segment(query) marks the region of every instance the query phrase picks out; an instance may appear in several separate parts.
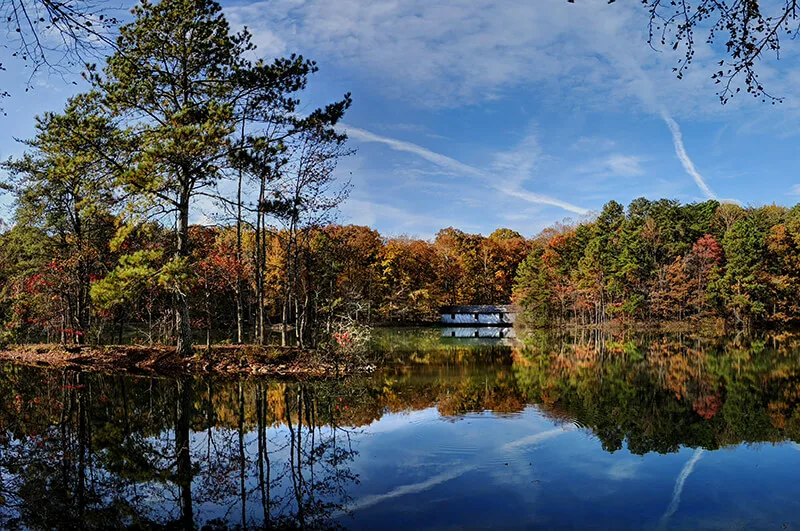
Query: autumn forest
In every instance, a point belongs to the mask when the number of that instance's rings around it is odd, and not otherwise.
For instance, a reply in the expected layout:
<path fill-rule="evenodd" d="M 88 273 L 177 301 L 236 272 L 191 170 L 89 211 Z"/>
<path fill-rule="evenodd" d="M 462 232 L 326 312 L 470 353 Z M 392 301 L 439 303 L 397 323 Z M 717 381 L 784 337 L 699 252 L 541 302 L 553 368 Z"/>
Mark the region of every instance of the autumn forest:
<path fill-rule="evenodd" d="M 514 296 L 536 324 L 569 323 L 586 324 L 681 321 L 712 318 L 734 329 L 783 326 L 797 323 L 800 281 L 800 208 L 773 206 L 743 208 L 737 205 L 711 201 L 683 205 L 670 200 L 650 201 L 642 198 L 633 201 L 626 209 L 615 201 L 609 202 L 593 222 L 546 231 L 518 270 Z"/>

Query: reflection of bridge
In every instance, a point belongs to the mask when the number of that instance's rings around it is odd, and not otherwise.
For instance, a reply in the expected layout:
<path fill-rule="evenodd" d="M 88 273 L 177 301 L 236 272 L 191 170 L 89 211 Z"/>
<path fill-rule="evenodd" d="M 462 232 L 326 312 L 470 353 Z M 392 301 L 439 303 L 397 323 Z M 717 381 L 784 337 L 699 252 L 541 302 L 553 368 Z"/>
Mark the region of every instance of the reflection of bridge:
<path fill-rule="evenodd" d="M 512 346 L 516 344 L 516 335 L 513 327 L 484 326 L 482 327 L 469 327 L 459 326 L 457 327 L 445 327 L 441 328 L 441 336 L 443 340 L 449 339 L 455 341 L 459 344 L 470 345 L 505 345 Z"/>
<path fill-rule="evenodd" d="M 497 326 L 485 327 L 443 327 L 441 333 L 442 337 L 467 338 L 512 338 L 516 337 L 513 327 L 501 327 Z"/>

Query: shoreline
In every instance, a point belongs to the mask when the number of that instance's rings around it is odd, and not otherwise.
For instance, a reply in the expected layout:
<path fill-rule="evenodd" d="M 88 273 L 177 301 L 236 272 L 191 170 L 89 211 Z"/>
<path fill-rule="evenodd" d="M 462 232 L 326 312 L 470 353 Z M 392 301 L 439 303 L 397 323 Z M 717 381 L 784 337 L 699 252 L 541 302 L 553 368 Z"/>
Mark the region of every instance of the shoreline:
<path fill-rule="evenodd" d="M 94 372 L 125 372 L 133 374 L 169 376 L 220 375 L 235 375 L 322 378 L 336 378 L 373 372 L 376 368 L 373 364 L 353 365 L 340 365 L 318 358 L 313 350 L 288 347 L 245 345 L 229 346 L 225 345 L 213 346 L 210 351 L 203 348 L 195 347 L 195 356 L 179 359 L 173 346 L 156 345 L 152 346 L 127 345 L 117 346 L 71 346 L 56 344 L 31 344 L 25 345 L 0 347 L 0 361 L 47 368 L 58 368 Z"/>
<path fill-rule="evenodd" d="M 521 320 L 517 321 L 515 328 L 525 331 L 539 330 L 544 331 L 568 331 L 572 332 L 579 331 L 620 332 L 647 333 L 669 333 L 698 332 L 716 336 L 726 335 L 742 331 L 731 327 L 726 327 L 725 321 L 720 318 L 703 318 L 694 320 L 674 321 L 631 321 L 627 322 L 609 321 L 597 324 L 589 324 L 567 323 L 538 326 Z M 750 331 L 768 331 L 773 329 L 766 327 L 758 327 Z"/>

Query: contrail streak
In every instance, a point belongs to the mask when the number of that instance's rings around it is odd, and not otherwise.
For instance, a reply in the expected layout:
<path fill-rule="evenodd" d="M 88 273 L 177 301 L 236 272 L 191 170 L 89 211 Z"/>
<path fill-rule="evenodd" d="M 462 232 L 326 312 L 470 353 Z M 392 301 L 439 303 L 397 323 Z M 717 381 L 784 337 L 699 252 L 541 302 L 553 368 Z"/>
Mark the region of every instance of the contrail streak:
<path fill-rule="evenodd" d="M 678 509 L 681 500 L 682 490 L 687 479 L 694 469 L 697 462 L 705 451 L 702 449 L 697 449 L 687 463 L 685 464 L 678 477 L 673 492 L 673 496 L 665 514 L 662 516 L 659 527 L 660 529 L 664 529 L 669 520 L 675 513 Z"/>
<path fill-rule="evenodd" d="M 671 132 L 676 154 L 685 170 L 693 179 L 698 186 L 708 199 L 717 199 L 717 195 L 712 191 L 694 165 L 685 148 L 680 127 L 676 121 L 668 114 L 666 110 L 662 110 L 661 115 Z"/>
<path fill-rule="evenodd" d="M 384 494 L 366 496 L 355 503 L 347 507 L 347 511 L 354 511 L 367 508 L 388 500 L 406 495 L 422 492 L 442 483 L 452 480 L 476 468 L 475 466 L 465 466 L 441 473 L 422 482 L 400 486 Z"/>
<path fill-rule="evenodd" d="M 530 446 L 561 435 L 571 431 L 571 428 L 565 428 L 563 429 L 559 428 L 542 432 L 513 441 L 506 444 L 501 448 L 504 450 L 508 450 L 524 446 Z"/>
<path fill-rule="evenodd" d="M 490 188 L 510 196 L 518 198 L 531 203 L 552 205 L 580 215 L 586 215 L 590 210 L 546 195 L 530 192 L 518 187 L 502 186 L 493 183 L 499 180 L 491 173 L 463 163 L 455 159 L 435 152 L 416 144 L 378 135 L 366 130 L 349 126 L 342 126 L 341 129 L 349 136 L 365 142 L 381 143 L 388 146 L 393 150 L 412 153 L 440 167 L 464 174 L 475 176 L 484 180 Z"/>
<path fill-rule="evenodd" d="M 395 139 L 374 134 L 369 131 L 349 126 L 341 127 L 348 136 L 366 142 L 381 143 L 388 146 L 393 150 L 411 153 L 416 155 L 438 166 L 467 174 L 484 177 L 484 172 L 450 157 L 435 152 L 416 144 Z"/>

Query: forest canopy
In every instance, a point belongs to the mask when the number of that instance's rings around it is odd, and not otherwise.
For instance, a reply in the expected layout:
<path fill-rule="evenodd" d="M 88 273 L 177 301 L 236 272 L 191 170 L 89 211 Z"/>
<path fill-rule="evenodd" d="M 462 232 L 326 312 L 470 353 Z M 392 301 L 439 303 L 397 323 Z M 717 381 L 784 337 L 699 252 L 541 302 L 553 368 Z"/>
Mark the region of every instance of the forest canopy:
<path fill-rule="evenodd" d="M 611 321 L 635 321 L 658 322 L 707 317 L 720 318 L 737 327 L 774 326 L 796 323 L 800 298 L 800 206 L 789 208 L 774 205 L 748 208 L 713 201 L 685 204 L 669 200 L 652 201 L 639 197 L 626 208 L 614 201 L 608 202 L 595 221 L 556 231 L 531 253 L 519 267 L 513 296 L 524 307 L 529 318 L 539 324 L 554 323 L 602 324 Z"/>
<path fill-rule="evenodd" d="M 268 324 L 297 324 L 285 310 L 299 300 L 300 310 L 308 315 L 310 336 L 325 332 L 338 320 L 345 317 L 361 322 L 430 322 L 438 319 L 439 307 L 446 304 L 509 303 L 515 271 L 535 243 L 505 228 L 486 237 L 450 228 L 441 230 L 433 241 L 405 237 L 385 237 L 366 226 L 327 224 L 307 227 L 293 236 L 287 228 L 270 227 L 260 249 L 254 230 L 244 230 L 242 254 L 238 259 L 236 226 L 190 226 L 189 234 L 190 253 L 184 281 L 193 329 L 198 334 L 207 333 L 216 340 L 237 341 L 237 300 L 243 300 L 244 341 L 258 341 L 259 279 L 263 278 L 263 311 Z M 86 335 L 90 341 L 125 342 L 133 340 L 171 343 L 175 328 L 170 265 L 175 242 L 170 229 L 152 221 L 130 231 L 123 242 L 112 248 L 114 217 L 107 214 L 92 221 L 85 252 L 91 259 L 81 261 L 67 243 L 75 237 L 69 232 L 21 223 L 0 235 L 0 314 L 6 341 L 80 340 Z M 83 323 L 75 312 L 83 300 L 89 307 Z M 257 274 L 259 257 L 265 256 L 264 270 Z M 290 276 L 290 262 L 300 265 L 295 275 Z M 300 241 L 296 247 L 291 244 L 292 238 Z M 88 279 L 88 294 L 82 279 Z"/>

